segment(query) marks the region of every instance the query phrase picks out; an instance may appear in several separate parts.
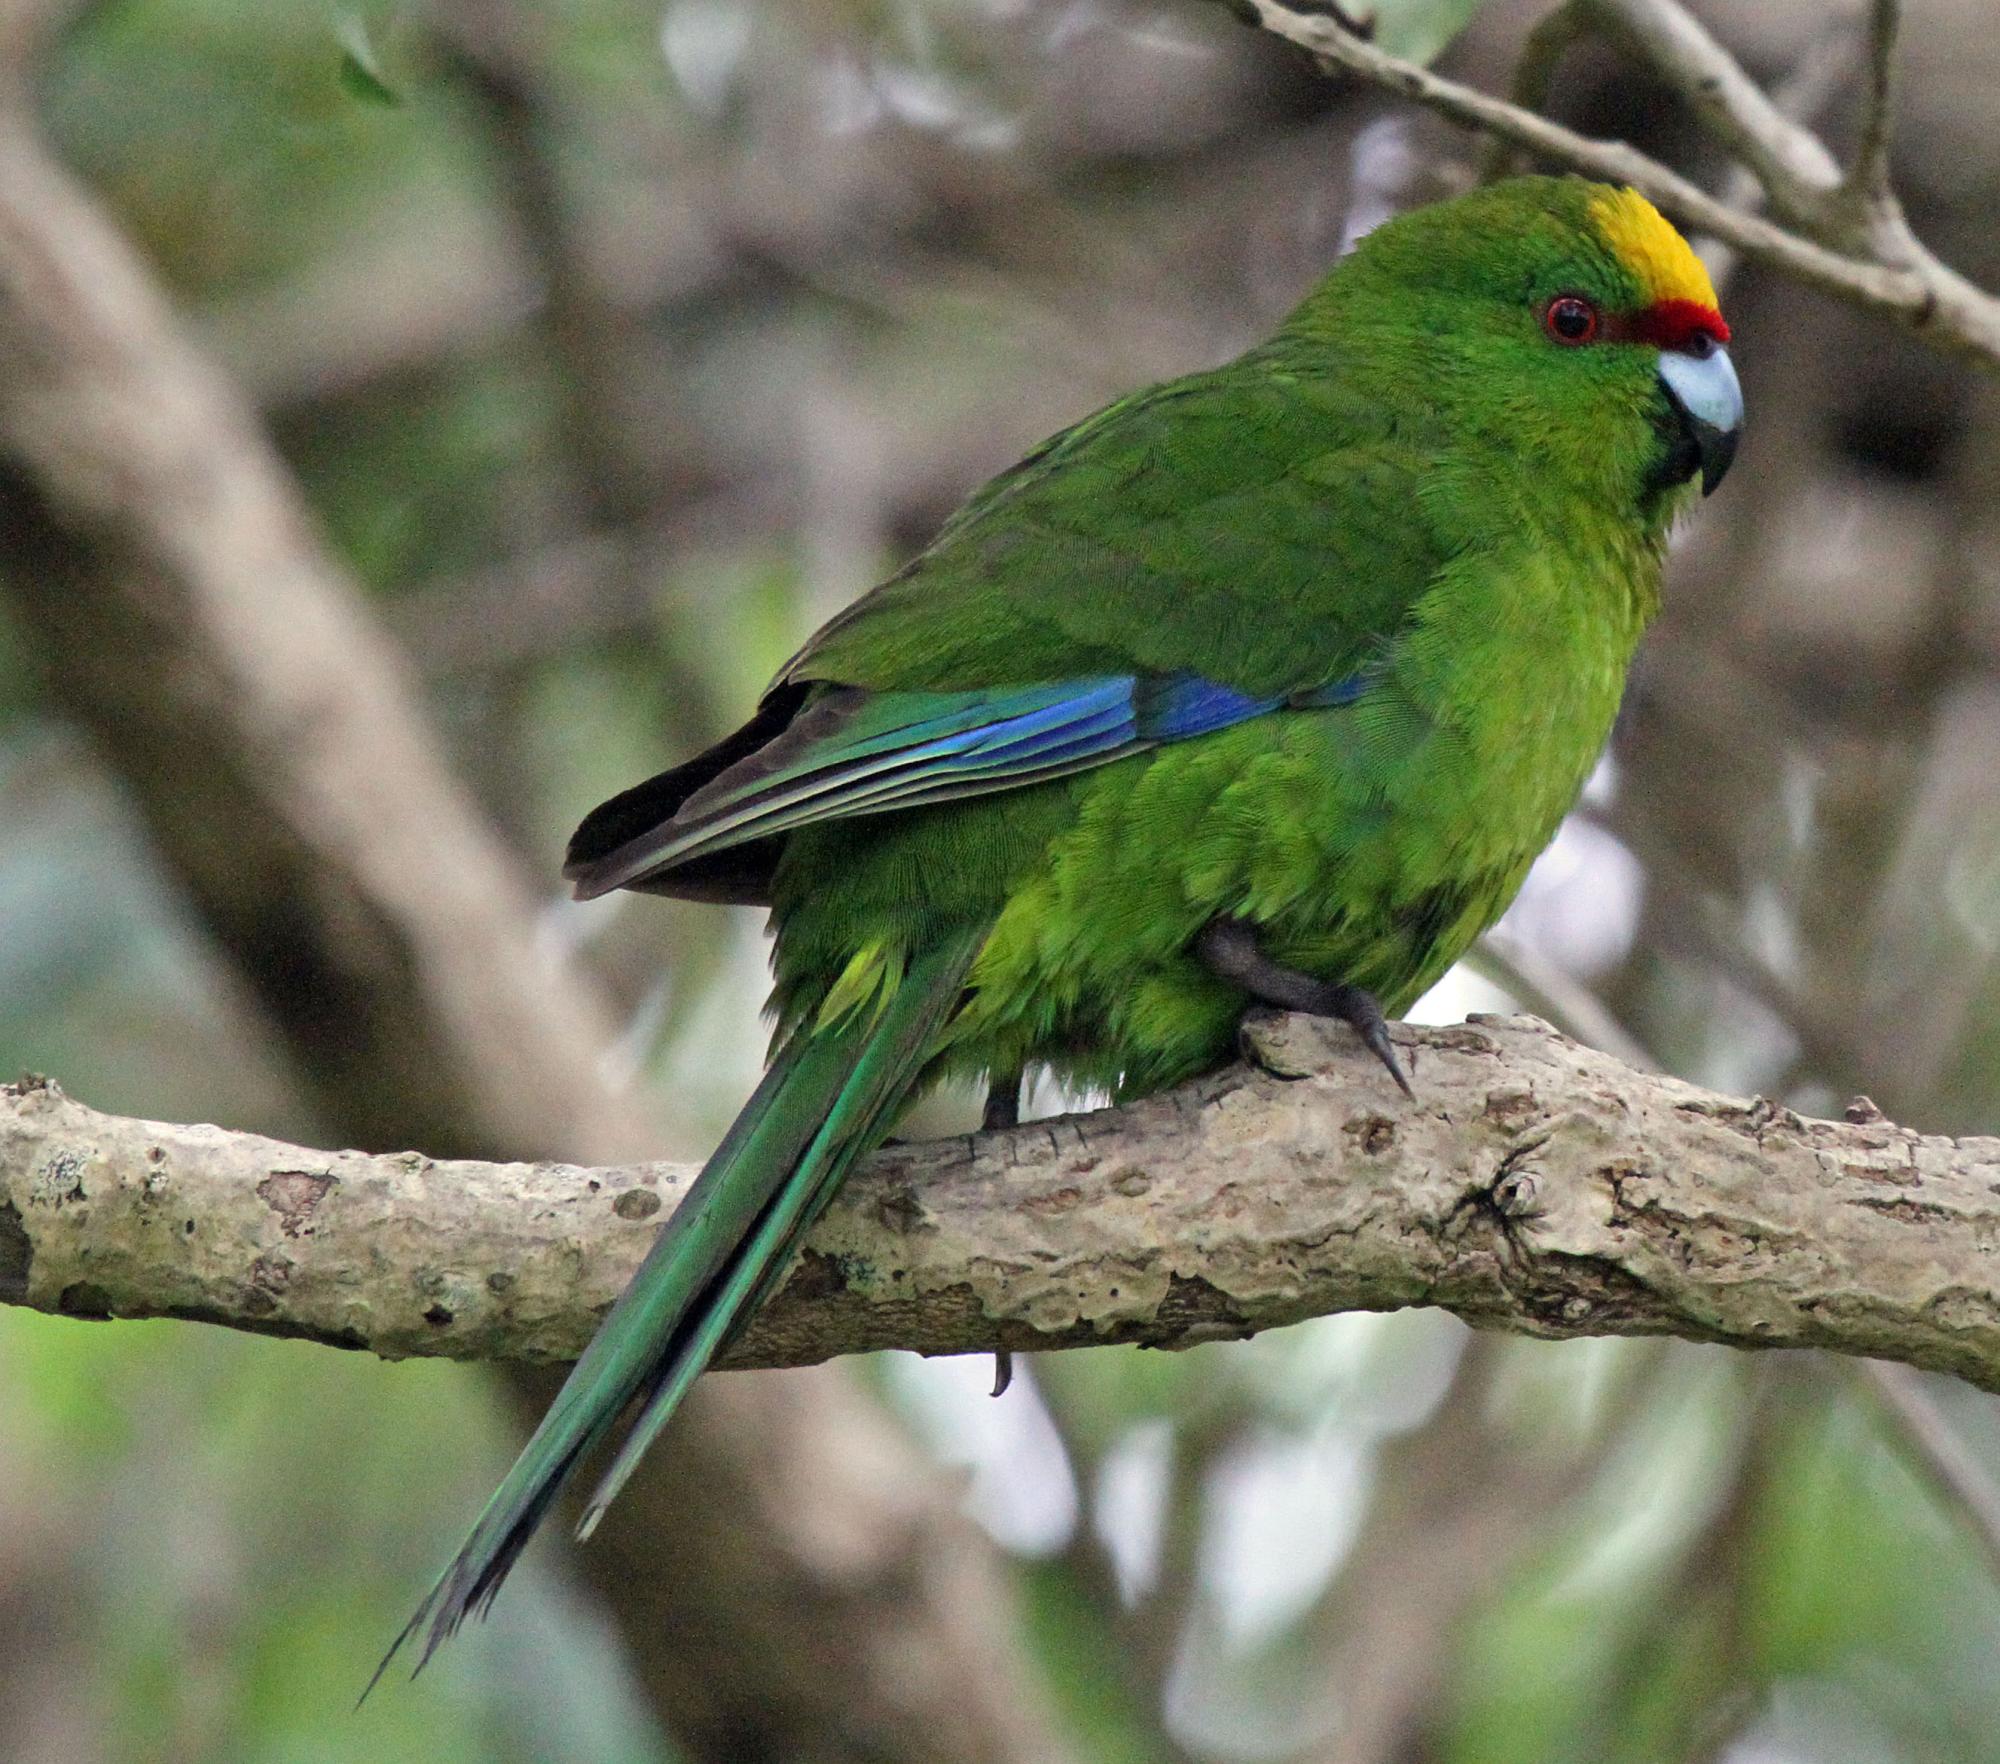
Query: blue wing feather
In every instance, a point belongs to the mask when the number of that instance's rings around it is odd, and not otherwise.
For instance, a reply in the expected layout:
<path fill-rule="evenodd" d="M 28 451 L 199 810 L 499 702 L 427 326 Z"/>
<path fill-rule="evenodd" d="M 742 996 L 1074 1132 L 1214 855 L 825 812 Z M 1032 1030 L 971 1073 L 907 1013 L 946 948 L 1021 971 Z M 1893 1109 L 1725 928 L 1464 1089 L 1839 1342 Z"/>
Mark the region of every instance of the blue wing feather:
<path fill-rule="evenodd" d="M 1204 735 L 1282 708 L 1326 708 L 1353 702 L 1367 686 L 1365 675 L 1286 697 L 1256 697 L 1190 673 L 1164 677 L 1096 676 L 1017 689 L 871 696 L 852 691 L 810 727 L 802 724 L 690 795 L 672 816 L 578 874 L 579 893 L 592 895 L 632 883 L 722 849 L 779 835 L 820 820 L 884 812 L 1042 782 L 1160 745 Z"/>
<path fill-rule="evenodd" d="M 1279 697 L 1254 697 L 1190 673 L 1134 683 L 1138 732 L 1147 739 L 1167 742 L 1209 733 L 1273 710 L 1285 701 Z"/>

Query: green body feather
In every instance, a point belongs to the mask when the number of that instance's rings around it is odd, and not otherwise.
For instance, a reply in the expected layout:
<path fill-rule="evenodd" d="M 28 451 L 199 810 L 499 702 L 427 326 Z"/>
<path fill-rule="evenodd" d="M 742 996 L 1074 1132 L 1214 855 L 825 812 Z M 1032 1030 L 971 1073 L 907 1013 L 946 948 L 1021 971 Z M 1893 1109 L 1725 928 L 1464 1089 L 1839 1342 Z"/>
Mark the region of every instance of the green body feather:
<path fill-rule="evenodd" d="M 740 737 L 600 809 L 572 850 L 582 893 L 628 885 L 772 904 L 781 1030 L 772 1070 L 425 1609 L 431 1646 L 492 1589 L 560 1484 L 635 1396 L 654 1399 L 613 1471 L 614 1486 L 697 1371 L 769 1286 L 831 1188 L 913 1088 L 940 1075 L 1047 1067 L 1064 1080 L 1131 1097 L 1226 1060 L 1245 997 L 1198 965 L 1188 945 L 1218 913 L 1254 922 L 1269 956 L 1406 1008 L 1504 908 L 1582 786 L 1611 727 L 1631 652 L 1656 604 L 1665 533 L 1682 487 L 1668 480 L 1657 350 L 1635 345 L 1564 351 L 1542 334 L 1537 303 L 1576 290 L 1615 314 L 1645 294 L 1591 222 L 1591 184 L 1524 179 L 1391 222 L 1334 271 L 1274 338 L 1231 364 L 1127 398 L 1056 438 L 974 497 L 921 557 L 814 637 Z M 1344 703 L 1272 710 L 1187 739 L 1112 748 L 1057 775 L 975 780 L 915 766 L 920 805 L 875 809 L 904 724 L 970 716 L 959 696 L 1105 676 L 1188 675 L 1274 702 L 1353 681 Z"/>
<path fill-rule="evenodd" d="M 1374 991 L 1393 1015 L 1415 1000 L 1503 910 L 1581 789 L 1611 729 L 1635 643 L 1657 607 L 1665 534 L 1681 488 L 1658 484 L 1662 407 L 1654 349 L 1558 350 L 1540 333 L 1534 297 L 1580 287 L 1614 312 L 1640 299 L 1628 268 L 1589 231 L 1587 183 L 1527 179 L 1389 224 L 1340 267 L 1273 340 L 1226 367 L 1130 397 L 1058 438 L 975 498 L 923 556 L 816 636 L 788 673 L 895 694 L 1122 671 L 1194 671 L 1248 693 L 1287 693 L 1369 670 L 1375 683 L 1352 705 L 1276 713 L 1030 790 L 893 817 L 829 820 L 788 838 L 773 886 L 779 996 L 789 1019 L 807 1013 L 856 948 L 921 949 L 934 924 L 999 911 L 938 1067 L 1002 1072 L 1042 1063 L 1063 1079 L 1132 1097 L 1227 1059 L 1244 999 L 1200 968 L 1187 945 L 1220 912 L 1254 920 L 1275 959 Z"/>

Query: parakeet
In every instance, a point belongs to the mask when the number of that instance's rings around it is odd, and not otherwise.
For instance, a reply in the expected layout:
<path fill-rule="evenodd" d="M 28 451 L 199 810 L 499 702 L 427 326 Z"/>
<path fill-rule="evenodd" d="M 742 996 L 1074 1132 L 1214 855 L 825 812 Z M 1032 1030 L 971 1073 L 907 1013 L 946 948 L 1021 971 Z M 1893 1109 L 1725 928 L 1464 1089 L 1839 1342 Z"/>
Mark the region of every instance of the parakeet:
<path fill-rule="evenodd" d="M 782 669 L 745 725 L 706 752 L 602 804 L 576 830 L 566 871 L 583 898 L 620 888 L 771 908 L 777 1036 L 765 1076 L 398 1645 L 424 1629 L 423 1658 L 490 1599 L 556 1496 L 631 1404 L 638 1410 L 581 1521 L 586 1536 L 693 1381 L 766 1294 L 855 1159 L 878 1143 L 912 1094 L 953 1074 L 992 1082 L 991 1120 L 1009 1120 L 1025 1069 L 1132 1099 L 1227 1061 L 1243 1010 L 1256 1000 L 1344 1017 L 1403 1082 L 1382 1018 L 1407 1008 L 1505 908 L 1584 783 L 1610 730 L 1634 647 L 1657 606 L 1668 525 L 1698 481 L 1711 491 L 1733 457 L 1743 406 L 1711 280 L 1678 232 L 1638 193 L 1571 178 L 1520 178 L 1404 215 L 1368 234 L 1268 339 L 1226 365 L 1134 393 L 1053 437 L 972 496 L 921 555 L 827 624 Z"/>

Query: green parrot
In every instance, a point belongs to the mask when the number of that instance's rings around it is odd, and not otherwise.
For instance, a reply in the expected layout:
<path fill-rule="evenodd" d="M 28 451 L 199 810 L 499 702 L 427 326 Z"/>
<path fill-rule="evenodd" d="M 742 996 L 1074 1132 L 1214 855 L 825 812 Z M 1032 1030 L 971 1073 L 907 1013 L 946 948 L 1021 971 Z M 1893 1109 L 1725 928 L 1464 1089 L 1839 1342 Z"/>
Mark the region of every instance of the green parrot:
<path fill-rule="evenodd" d="M 1386 1027 L 1504 910 L 1582 787 L 1608 737 L 1634 647 L 1657 606 L 1668 527 L 1697 480 L 1711 491 L 1732 459 L 1743 408 L 1710 278 L 1678 233 L 1639 194 L 1573 178 L 1520 178 L 1401 216 L 1363 238 L 1271 337 L 1229 364 L 1134 393 L 1050 439 L 976 493 L 912 562 L 828 623 L 785 665 L 741 730 L 596 809 L 573 836 L 566 872 L 584 899 L 618 888 L 771 908 L 777 1027 L 769 1068 L 453 1560 L 390 1651 L 425 1629 L 421 1662 L 496 1590 L 576 1467 L 637 1407 L 578 1528 L 586 1536 L 696 1378 L 773 1287 L 829 1197 L 916 1092 L 949 1076 L 987 1079 L 990 1125 L 1013 1121 L 1025 1070 L 1132 1099 L 1226 1062 L 1244 1009 L 1257 1001 L 1346 1019 L 1407 1091 Z"/>

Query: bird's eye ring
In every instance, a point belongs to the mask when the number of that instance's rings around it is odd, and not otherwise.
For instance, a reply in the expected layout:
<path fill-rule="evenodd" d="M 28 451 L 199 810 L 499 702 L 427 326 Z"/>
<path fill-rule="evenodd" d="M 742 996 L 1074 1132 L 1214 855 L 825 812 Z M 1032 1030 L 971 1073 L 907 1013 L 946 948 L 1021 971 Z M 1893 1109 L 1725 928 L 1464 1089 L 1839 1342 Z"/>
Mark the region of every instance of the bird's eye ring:
<path fill-rule="evenodd" d="M 1543 312 L 1543 327 L 1551 339 L 1564 346 L 1579 346 L 1593 341 L 1598 334 L 1601 320 L 1598 309 L 1590 300 L 1578 295 L 1568 294 L 1558 296 L 1549 301 Z"/>

